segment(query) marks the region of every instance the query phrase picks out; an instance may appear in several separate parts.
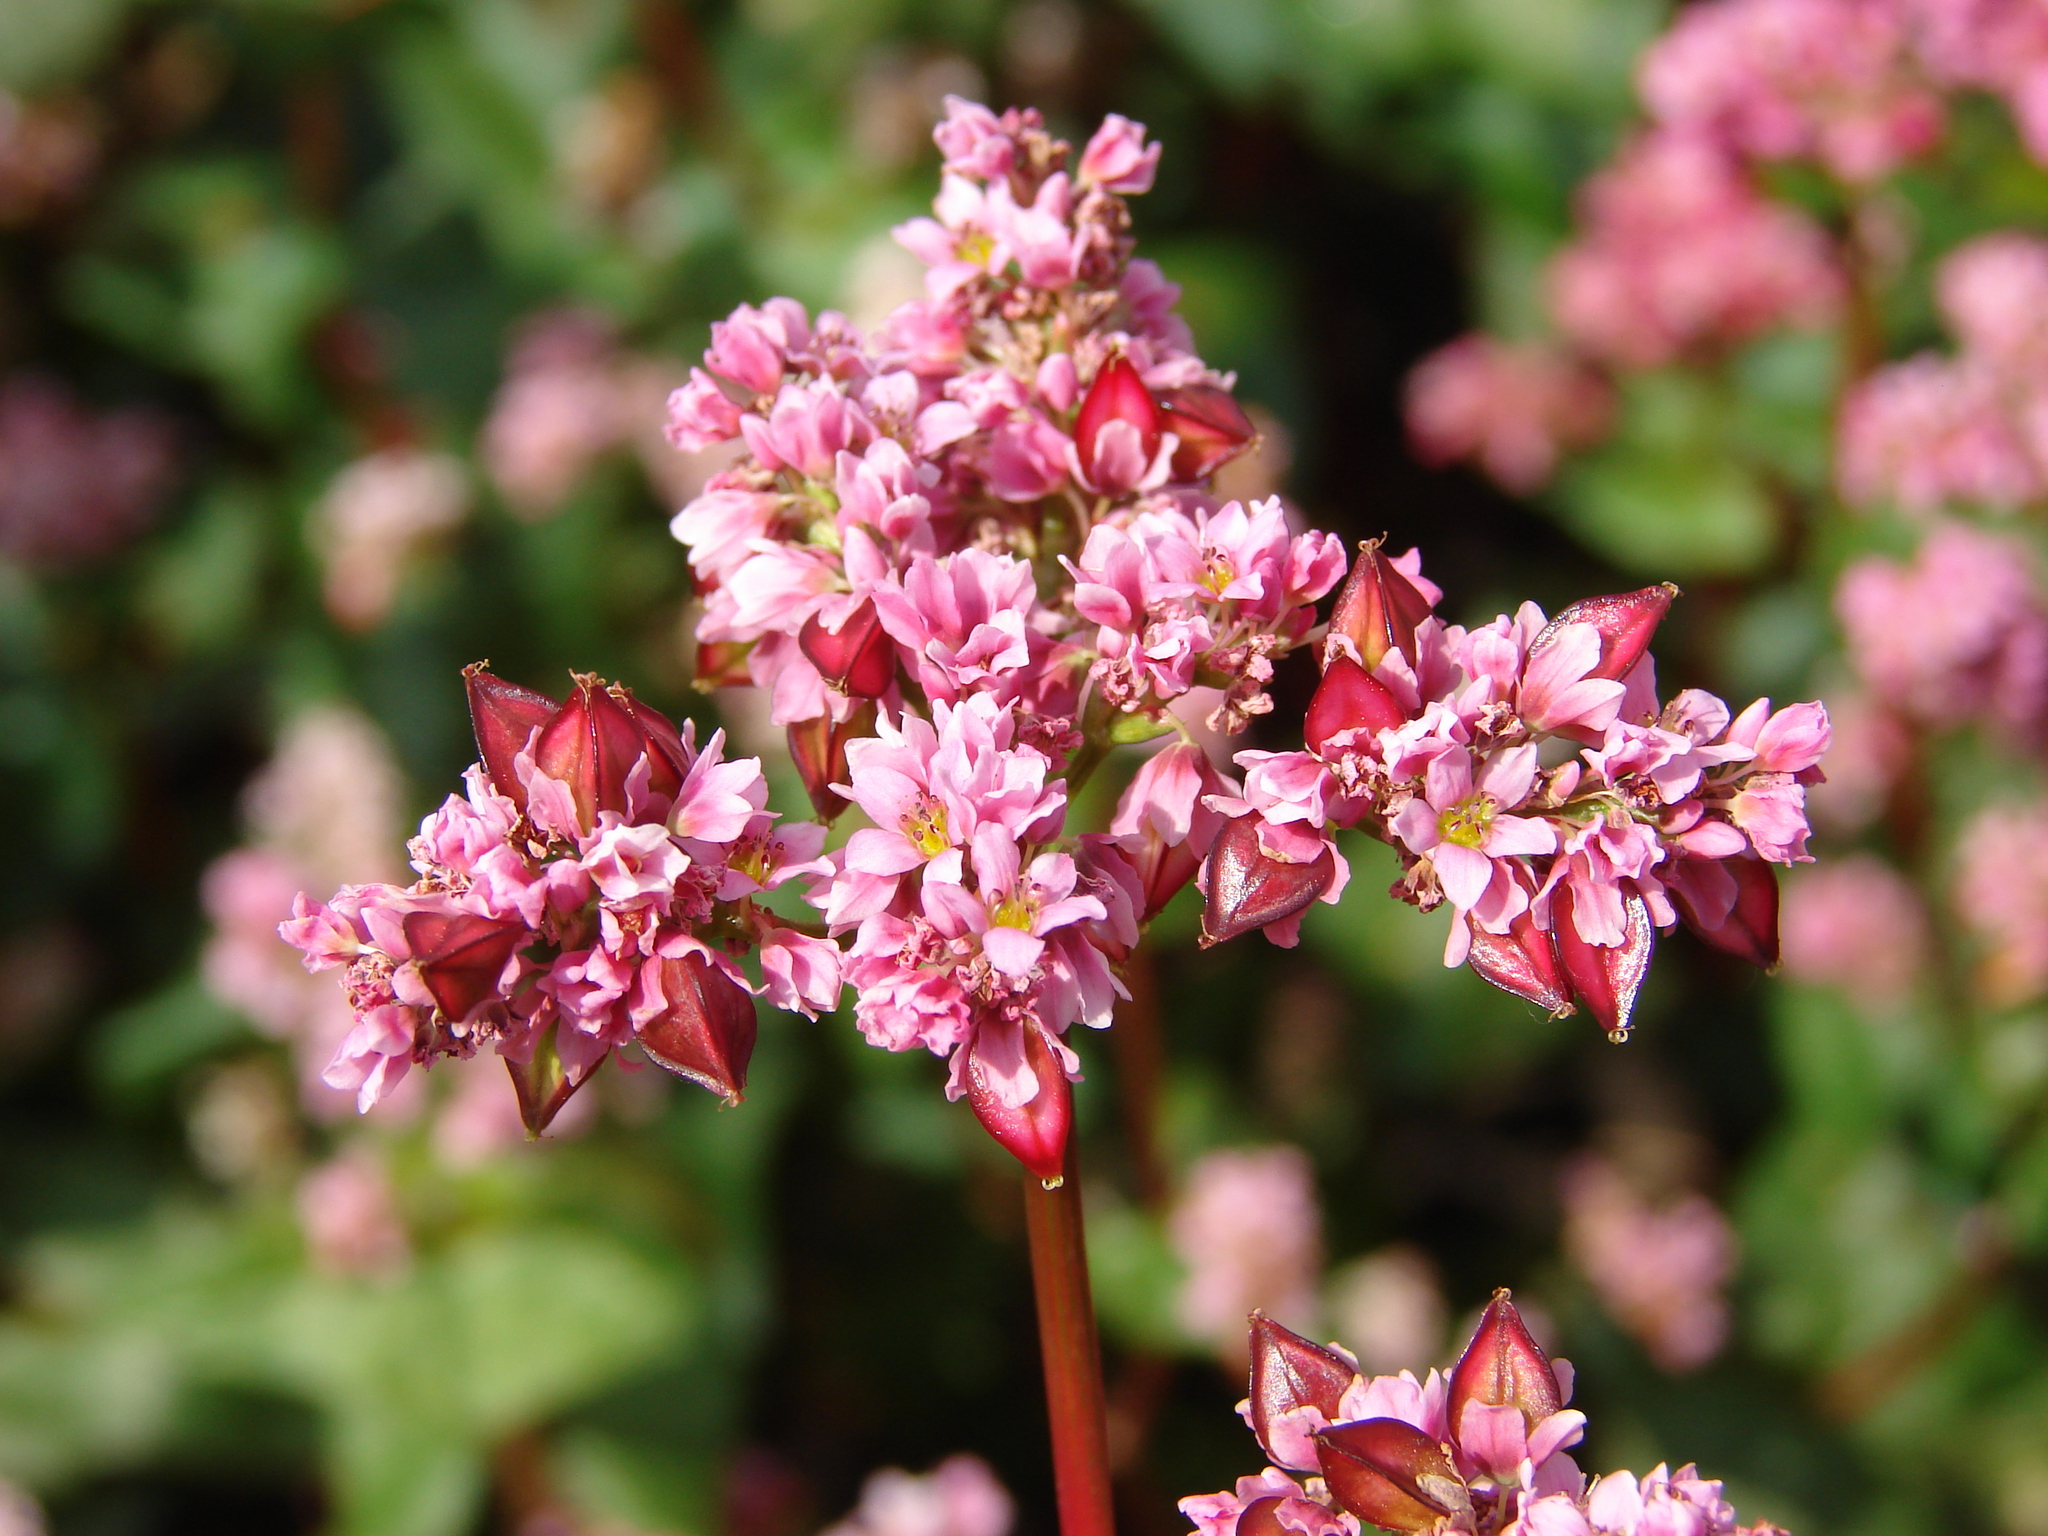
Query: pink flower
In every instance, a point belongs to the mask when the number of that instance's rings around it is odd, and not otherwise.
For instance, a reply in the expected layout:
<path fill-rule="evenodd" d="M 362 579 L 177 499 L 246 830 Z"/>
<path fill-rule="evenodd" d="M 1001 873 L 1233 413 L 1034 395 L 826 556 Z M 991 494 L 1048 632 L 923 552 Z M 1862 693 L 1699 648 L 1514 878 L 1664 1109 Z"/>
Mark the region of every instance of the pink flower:
<path fill-rule="evenodd" d="M 481 433 L 479 447 L 487 472 L 511 511 L 528 521 L 545 517 L 557 510 L 595 459 L 622 443 L 632 429 L 630 404 L 623 388 L 612 328 L 605 318 L 586 311 L 564 310 L 535 315 L 522 323 L 508 353 L 505 377 Z"/>
<path fill-rule="evenodd" d="M 408 1267 L 411 1247 L 386 1171 L 364 1155 L 344 1154 L 307 1175 L 298 1188 L 297 1209 L 309 1256 L 315 1267 L 336 1275 L 385 1279 Z"/>
<path fill-rule="evenodd" d="M 1979 812 L 1964 829 L 1958 845 L 1953 897 L 1957 912 L 1981 946 L 1980 984 L 1991 1004 L 2006 1005 L 2033 999 L 2048 990 L 2048 860 L 2040 851 L 2048 845 L 2048 804 L 2033 801 L 1996 804 Z"/>
<path fill-rule="evenodd" d="M 339 473 L 312 510 L 310 534 L 324 565 L 322 595 L 329 612 L 345 628 L 372 629 L 388 615 L 408 566 L 425 546 L 463 521 L 471 496 L 462 463 L 448 455 L 394 447 L 355 461 Z"/>
<path fill-rule="evenodd" d="M 859 452 L 873 439 L 874 429 L 862 411 L 830 378 L 783 385 L 765 417 L 750 413 L 742 417 L 739 427 L 748 447 L 762 464 L 771 469 L 787 467 L 812 481 L 827 481 L 832 477 L 837 455 L 843 451 Z"/>
<path fill-rule="evenodd" d="M 918 657 L 918 677 L 929 696 L 952 701 L 969 689 L 1020 673 L 1032 657 L 1030 620 L 1036 605 L 1036 586 L 1028 563 L 973 548 L 939 559 L 919 554 L 906 571 L 873 591 L 878 613 L 891 636 Z"/>
<path fill-rule="evenodd" d="M 1966 353 L 1983 359 L 2001 370 L 2031 370 L 2048 361 L 2048 319 L 2041 313 L 2048 304 L 2048 240 L 2014 231 L 1999 231 L 1964 243 L 1945 255 L 1936 273 L 1936 291 L 1942 314 Z"/>
<path fill-rule="evenodd" d="M 1181 1499 L 1179 1509 L 1193 1522 L 1200 1536 L 1236 1536 L 1239 1517 L 1249 1504 L 1273 1497 L 1281 1501 L 1273 1512 L 1282 1529 L 1303 1536 L 1359 1536 L 1360 1526 L 1356 1516 L 1330 1507 L 1323 1496 L 1314 1496 L 1294 1479 L 1278 1469 L 1270 1467 L 1256 1476 L 1238 1478 L 1233 1491 Z"/>
<path fill-rule="evenodd" d="M 2044 492 L 2043 470 L 2028 432 L 2014 414 L 2014 403 L 1993 371 L 1973 358 L 1954 362 L 1925 354 L 1875 371 L 1848 395 L 1838 422 L 1836 479 L 1844 499 L 1861 508 L 1889 503 L 1923 516 L 1954 502 L 2005 510 L 2041 499 Z"/>
<path fill-rule="evenodd" d="M 711 345 L 704 354 L 705 365 L 713 372 L 737 384 L 756 396 L 776 395 L 794 353 L 801 352 L 810 342 L 810 323 L 801 305 L 790 299 L 778 297 L 758 309 L 743 303 L 727 320 L 711 325 Z"/>
<path fill-rule="evenodd" d="M 827 1529 L 825 1536 L 1010 1536 L 1015 1514 L 1013 1501 L 985 1462 L 975 1456 L 963 1454 L 949 1457 L 929 1473 L 917 1476 L 891 1467 L 875 1472 L 864 1482 L 858 1506 L 847 1519 Z"/>
<path fill-rule="evenodd" d="M 672 446 L 683 452 L 696 452 L 739 436 L 742 411 L 717 382 L 701 368 L 692 368 L 688 383 L 675 389 L 667 398 L 665 433 Z"/>
<path fill-rule="evenodd" d="M 1084 184 L 1095 184 L 1115 193 L 1136 194 L 1150 191 L 1162 149 L 1158 143 L 1144 144 L 1145 126 L 1113 113 L 1107 116 L 1083 151 L 1078 168 L 1079 180 Z"/>
<path fill-rule="evenodd" d="M 1547 483 L 1563 452 L 1589 446 L 1606 433 L 1613 408 L 1612 393 L 1597 374 L 1553 348 L 1512 346 L 1479 332 L 1458 338 L 1428 356 L 1411 371 L 1405 389 L 1405 416 L 1411 447 L 1426 464 L 1439 465 L 1470 458 L 1506 490 L 1525 496 Z"/>
<path fill-rule="evenodd" d="M 1787 885 L 1781 924 L 1784 963 L 1787 974 L 1804 983 L 1840 988 L 1868 1012 L 1894 1012 L 1908 1003 L 1925 965 L 1928 945 L 1927 920 L 1914 888 L 1887 864 L 1867 854 L 1852 854 Z"/>
<path fill-rule="evenodd" d="M 1322 1260 L 1321 1217 L 1311 1165 L 1304 1153 L 1290 1145 L 1208 1152 L 1191 1167 L 1168 1221 L 1168 1236 L 1187 1273 L 1175 1302 L 1177 1320 L 1187 1332 L 1216 1348 L 1227 1362 L 1243 1360 L 1244 1317 L 1257 1308 L 1291 1325 L 1310 1326 L 1319 1310 L 1316 1291 Z"/>
<path fill-rule="evenodd" d="M 1886 0 L 1720 0 L 1685 11 L 1644 56 L 1639 73 L 1640 92 L 1659 123 L 1717 136 L 1742 153 L 1765 159 L 1814 158 L 1844 182 L 1865 183 L 1881 178 L 1934 145 L 1944 126 L 1941 100 L 1919 80 L 1909 52 L 1910 35 L 1904 9 Z"/>
<path fill-rule="evenodd" d="M 1461 747 L 1448 746 L 1431 761 L 1423 777 L 1423 793 L 1410 800 L 1390 824 L 1392 832 L 1411 853 L 1426 857 L 1447 899 L 1461 915 L 1479 907 L 1496 881 L 1496 861 L 1553 852 L 1559 844 L 1556 832 L 1546 820 L 1507 814 L 1527 800 L 1536 779 L 1537 749 L 1532 746 L 1508 749 L 1476 765 L 1470 753 Z M 1454 946 L 1463 929 L 1454 929 Z M 1520 891 L 1507 876 L 1509 890 Z"/>
<path fill-rule="evenodd" d="M 1722 1292 L 1736 1265 L 1736 1239 L 1723 1215 L 1702 1196 L 1690 1193 L 1662 1210 L 1645 1203 L 1611 1164 L 1591 1155 L 1571 1165 L 1562 1182 L 1566 1249 L 1615 1319 L 1640 1340 L 1661 1369 L 1678 1374 L 1698 1367 L 1719 1351 L 1728 1333 L 1729 1308 Z"/>

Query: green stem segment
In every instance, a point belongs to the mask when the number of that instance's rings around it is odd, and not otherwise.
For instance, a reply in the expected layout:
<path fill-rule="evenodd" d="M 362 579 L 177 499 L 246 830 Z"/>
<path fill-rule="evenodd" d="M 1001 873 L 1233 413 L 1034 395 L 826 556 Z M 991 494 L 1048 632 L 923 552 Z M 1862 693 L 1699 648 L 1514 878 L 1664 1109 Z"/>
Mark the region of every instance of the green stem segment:
<path fill-rule="evenodd" d="M 1035 1175 L 1025 1174 L 1025 1200 L 1046 1388 L 1061 1536 L 1115 1536 L 1101 1366 L 1087 1269 L 1076 1151 L 1070 1132 L 1062 1184 L 1048 1190 Z"/>

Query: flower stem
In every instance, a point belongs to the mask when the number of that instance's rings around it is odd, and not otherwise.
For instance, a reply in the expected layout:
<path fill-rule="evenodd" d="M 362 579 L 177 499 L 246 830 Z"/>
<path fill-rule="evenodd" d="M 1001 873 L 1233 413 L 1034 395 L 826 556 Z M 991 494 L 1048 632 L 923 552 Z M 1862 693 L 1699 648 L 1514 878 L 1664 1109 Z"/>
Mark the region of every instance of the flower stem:
<path fill-rule="evenodd" d="M 1025 1175 L 1025 1200 L 1046 1388 L 1061 1536 L 1114 1536 L 1103 1383 L 1087 1268 L 1075 1142 L 1069 1133 L 1063 1182 L 1048 1190 L 1035 1175 Z"/>

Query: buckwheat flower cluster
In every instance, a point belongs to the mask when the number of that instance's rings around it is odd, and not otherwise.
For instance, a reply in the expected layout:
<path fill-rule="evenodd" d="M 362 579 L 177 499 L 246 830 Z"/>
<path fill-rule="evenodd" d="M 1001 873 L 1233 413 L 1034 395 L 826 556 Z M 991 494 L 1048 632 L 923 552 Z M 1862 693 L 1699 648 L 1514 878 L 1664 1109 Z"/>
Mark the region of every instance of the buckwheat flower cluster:
<path fill-rule="evenodd" d="M 865 1480 L 857 1508 L 845 1519 L 827 1529 L 823 1536 L 1008 1536 L 1015 1523 L 1015 1503 L 987 1463 L 972 1454 L 955 1454 L 921 1476 L 894 1467 L 878 1470 Z"/>
<path fill-rule="evenodd" d="M 1713 135 L 1758 160 L 1811 159 L 1845 182 L 1859 184 L 1880 179 L 1933 146 L 1944 128 L 1943 102 L 1913 57 L 1911 19 L 1895 0 L 1718 0 L 1688 7 L 1645 54 L 1639 69 L 1640 94 L 1661 124 Z"/>
<path fill-rule="evenodd" d="M 1320 1347 L 1255 1313 L 1251 1320 L 1250 1397 L 1238 1407 L 1272 1465 L 1225 1492 L 1182 1499 L 1180 1507 L 1203 1536 L 1357 1536 L 1365 1525 L 1398 1532 L 1464 1531 L 1480 1536 L 1662 1536 L 1681 1531 L 1698 1536 L 1766 1536 L 1774 1526 L 1740 1527 L 1718 1481 L 1660 1466 L 1643 1478 L 1621 1471 L 1589 1481 L 1566 1452 L 1584 1436 L 1585 1414 L 1568 1407 L 1573 1377 L 1568 1362 L 1547 1359 L 1503 1290 L 1496 1293 L 1452 1372 L 1366 1377 L 1341 1346 Z"/>
<path fill-rule="evenodd" d="M 1256 1309 L 1307 1327 L 1319 1312 L 1317 1289 L 1323 1262 L 1322 1219 L 1311 1161 L 1297 1146 L 1276 1146 L 1210 1151 L 1195 1162 L 1167 1219 L 1168 1238 L 1187 1272 L 1174 1302 L 1177 1319 L 1190 1336 L 1209 1342 L 1227 1364 L 1243 1365 L 1242 1318 Z"/>
<path fill-rule="evenodd" d="M 2014 118 L 2023 143 L 2035 161 L 2048 162 L 2048 13 L 2032 0 L 1905 0 L 1902 6 L 1914 23 L 1919 56 L 1931 76 L 1945 86 L 1990 90 L 2003 99 Z"/>
<path fill-rule="evenodd" d="M 1391 560 L 1365 545 L 1330 620 L 1322 681 L 1307 711 L 1303 752 L 1239 752 L 1243 791 L 1207 795 L 1207 806 L 1226 817 L 1204 870 L 1206 944 L 1262 928 L 1274 942 L 1291 946 L 1309 904 L 1336 900 L 1349 875 L 1333 832 L 1354 826 L 1392 845 L 1404 868 L 1393 894 L 1427 911 L 1447 902 L 1454 913 L 1445 958 L 1559 1014 L 1583 1006 L 1612 1036 L 1623 1038 L 1657 930 L 1684 922 L 1710 944 L 1764 966 L 1777 960 L 1777 885 L 1771 865 L 1807 862 L 1804 796 L 1830 739 L 1826 710 L 1814 702 L 1774 711 L 1761 699 L 1736 715 L 1717 697 L 1692 689 L 1660 702 L 1646 646 L 1677 590 L 1668 586 L 1582 601 L 1549 620 L 1533 603 L 1474 630 L 1442 622 L 1415 553 Z"/>
<path fill-rule="evenodd" d="M 1221 694 L 1209 723 L 1230 733 L 1269 709 L 1274 662 L 1308 640 L 1315 606 L 1343 577 L 1342 545 L 1328 534 L 1293 532 L 1279 501 L 1217 503 L 1208 478 L 1256 437 L 1224 377 L 1199 360 L 1159 268 L 1133 254 L 1126 197 L 1150 188 L 1159 153 L 1139 125 L 1112 115 L 1077 154 L 1027 111 L 994 112 L 953 97 L 936 132 L 944 175 L 933 213 L 895 231 L 927 267 L 925 292 L 865 337 L 841 317 L 777 298 L 715 324 L 702 364 L 670 399 L 670 440 L 687 452 L 733 442 L 745 451 L 674 518 L 700 594 L 698 684 L 761 687 L 822 819 L 856 803 L 869 821 L 836 859 L 826 921 L 844 939 L 859 1026 L 873 1044 L 949 1057 L 952 1095 L 968 1097 L 989 1130 L 1047 1177 L 1056 1177 L 1076 1059 L 1061 1037 L 1073 1023 L 1106 1024 L 1119 987 L 1112 973 L 1146 921 L 1194 872 L 1216 819 L 1197 802 L 1224 781 L 1191 744 L 1157 756 L 1106 835 L 1069 836 L 1067 798 L 1113 745 L 1167 734 L 1198 687 Z"/>
<path fill-rule="evenodd" d="M 1930 938 L 1927 916 L 1914 886 L 1882 859 L 1858 853 L 1836 860 L 1788 884 L 1781 924 L 1785 973 L 1800 982 L 1839 988 L 1867 1013 L 1888 1014 L 1908 1005 L 1928 959 Z M 2002 827 L 1995 835 L 2002 839 L 2011 833 Z"/>
<path fill-rule="evenodd" d="M 2032 573 L 2029 552 L 2019 540 L 1948 522 L 1931 531 L 1908 564 L 1872 554 L 1850 564 L 1838 581 L 1834 602 L 1854 667 L 1876 696 L 1905 718 L 1932 729 L 1946 729 L 1981 720 L 2022 741 L 2035 741 L 2048 723 L 2048 611 Z"/>
<path fill-rule="evenodd" d="M 1943 317 L 1961 346 L 1952 357 L 1928 352 L 1878 370 L 1849 393 L 1841 413 L 1837 436 L 1837 483 L 1845 500 L 1857 508 L 1888 504 L 1921 515 L 1958 503 L 2001 511 L 2040 501 L 2048 494 L 2048 320 L 2048 241 L 2014 232 L 1997 232 L 1964 244 L 1944 258 L 1937 273 L 1936 294 Z"/>
<path fill-rule="evenodd" d="M 1606 432 L 1613 409 L 1612 389 L 1598 372 L 1553 345 L 1513 345 L 1476 332 L 1461 337 L 1430 355 L 1410 373 L 1406 386 L 1406 421 L 1411 445 L 1423 462 L 1435 465 L 1471 458 L 1500 486 L 1518 494 L 1532 493 L 1548 481 L 1562 453 L 1596 443 Z"/>
<path fill-rule="evenodd" d="M 1781 326 L 1819 327 L 1833 317 L 1840 299 L 1840 280 L 1825 233 L 1801 212 L 1764 197 L 1737 153 L 1706 133 L 1657 128 L 1638 137 L 1580 193 L 1578 238 L 1557 256 L 1550 271 L 1550 311 L 1563 336 L 1589 356 L 1615 367 L 1641 370 L 1720 351 Z"/>
<path fill-rule="evenodd" d="M 335 621 L 355 631 L 374 628 L 389 614 L 410 561 L 426 546 L 458 525 L 468 510 L 469 490 L 461 462 L 452 456 L 411 447 L 391 447 L 357 459 L 339 473 L 311 510 L 309 533 L 323 564 L 322 598 Z"/>
<path fill-rule="evenodd" d="M 2048 860 L 2040 856 L 2040 838 L 2048 832 L 2048 802 L 2037 800 L 1996 803 L 1979 812 L 1964 829 L 1958 843 L 1953 888 L 1954 908 L 1979 948 L 1978 986 L 1993 1007 L 2035 1000 L 2048 991 Z"/>
<path fill-rule="evenodd" d="M 342 968 L 355 1023 L 324 1075 L 330 1085 L 354 1090 L 364 1111 L 390 1092 L 411 1066 L 492 1046 L 509 1064 L 525 1122 L 536 1135 L 609 1053 L 628 1045 L 733 1101 L 741 1095 L 755 1031 L 753 994 L 806 1015 L 837 1002 L 839 950 L 826 939 L 789 927 L 754 900 L 780 884 L 820 879 L 822 826 L 776 827 L 758 760 L 724 760 L 722 732 L 703 745 L 623 690 L 582 675 L 567 704 L 499 680 L 478 665 L 465 673 L 482 761 L 468 770 L 466 790 L 427 817 L 410 846 L 416 883 L 345 886 L 326 904 L 300 896 L 281 932 L 315 970 Z M 763 983 L 751 985 L 735 959 L 757 950 Z"/>

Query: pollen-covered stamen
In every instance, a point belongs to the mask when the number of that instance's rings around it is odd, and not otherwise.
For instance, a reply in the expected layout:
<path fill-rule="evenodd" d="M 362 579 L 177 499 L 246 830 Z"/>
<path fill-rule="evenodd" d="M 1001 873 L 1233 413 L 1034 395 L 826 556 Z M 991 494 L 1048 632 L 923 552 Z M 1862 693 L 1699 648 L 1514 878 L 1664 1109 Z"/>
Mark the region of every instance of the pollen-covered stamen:
<path fill-rule="evenodd" d="M 946 810 L 943 804 L 930 794 L 920 795 L 916 808 L 902 819 L 902 833 L 922 856 L 928 859 L 935 857 L 951 846 Z"/>
<path fill-rule="evenodd" d="M 1482 792 L 1443 810 L 1439 818 L 1439 833 L 1443 841 L 1473 849 L 1482 849 L 1489 828 L 1498 809 L 1493 797 Z"/>

